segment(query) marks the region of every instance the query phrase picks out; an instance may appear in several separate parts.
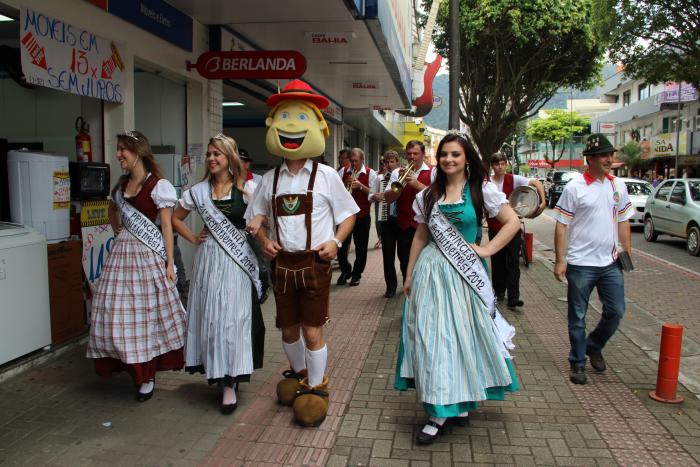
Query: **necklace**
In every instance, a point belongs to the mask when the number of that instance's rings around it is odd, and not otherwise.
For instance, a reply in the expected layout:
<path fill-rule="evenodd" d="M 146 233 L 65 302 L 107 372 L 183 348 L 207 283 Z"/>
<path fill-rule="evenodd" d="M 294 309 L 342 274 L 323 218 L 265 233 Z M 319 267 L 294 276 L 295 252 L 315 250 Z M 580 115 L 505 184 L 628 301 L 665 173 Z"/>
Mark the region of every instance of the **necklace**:
<path fill-rule="evenodd" d="M 219 200 L 231 191 L 233 184 L 231 181 L 229 181 L 222 184 L 218 184 L 215 182 L 211 184 L 212 195 L 212 199 Z"/>

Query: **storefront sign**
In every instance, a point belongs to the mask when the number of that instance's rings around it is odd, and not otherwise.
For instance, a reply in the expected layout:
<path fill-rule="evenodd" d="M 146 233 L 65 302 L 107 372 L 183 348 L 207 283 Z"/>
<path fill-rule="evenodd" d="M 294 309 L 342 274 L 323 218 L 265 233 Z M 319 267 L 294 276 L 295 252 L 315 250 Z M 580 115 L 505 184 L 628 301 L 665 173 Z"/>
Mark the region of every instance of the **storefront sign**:
<path fill-rule="evenodd" d="M 126 80 L 123 63 L 120 54 L 121 47 L 114 42 L 62 21 L 22 6 L 20 24 L 20 43 L 22 70 L 28 83 L 68 92 L 79 95 L 115 102 L 123 102 L 122 94 Z"/>
<path fill-rule="evenodd" d="M 331 101 L 329 105 L 325 108 L 321 110 L 321 111 L 325 118 L 329 119 L 337 123 L 342 123 L 343 116 L 342 109 L 340 106 Z"/>
<path fill-rule="evenodd" d="M 107 10 L 108 12 L 189 52 L 193 50 L 193 23 L 192 18 L 178 10 L 163 0 L 88 0 L 97 7 Z"/>
<path fill-rule="evenodd" d="M 605 134 L 615 134 L 616 132 L 616 124 L 612 122 L 603 122 L 599 123 L 599 132 Z"/>
<path fill-rule="evenodd" d="M 555 168 L 562 168 L 575 167 L 579 168 L 583 166 L 583 161 L 580 159 L 576 159 L 570 160 L 566 159 L 562 159 L 555 163 Z M 540 159 L 536 160 L 528 160 L 527 163 L 530 168 L 551 168 L 551 163 L 544 159 Z"/>
<path fill-rule="evenodd" d="M 683 155 L 688 154 L 687 150 L 688 146 L 688 135 L 687 131 L 682 131 L 678 140 L 678 151 L 676 151 L 676 145 L 677 133 L 662 133 L 652 138 L 651 147 L 651 151 L 652 157 L 667 156 L 673 156 L 677 154 Z"/>
<path fill-rule="evenodd" d="M 679 84 L 670 82 L 664 85 L 664 90 L 655 96 L 655 104 L 657 105 L 678 103 L 679 99 Z M 692 102 L 698 100 L 698 92 L 691 84 L 685 83 L 681 84 L 680 102 Z"/>
<path fill-rule="evenodd" d="M 115 236 L 112 230 L 108 215 L 109 200 L 102 200 L 100 201 L 87 201 L 82 204 L 80 216 L 81 218 L 81 234 L 83 246 L 82 260 L 83 268 L 86 277 L 91 291 L 94 293 L 96 282 L 100 277 L 113 243 Z"/>
<path fill-rule="evenodd" d="M 306 59 L 301 53 L 293 51 L 211 51 L 200 55 L 195 65 L 188 62 L 187 69 L 196 68 L 201 76 L 208 79 L 291 79 L 300 78 L 306 70 Z"/>
<path fill-rule="evenodd" d="M 379 89 L 380 85 L 378 81 L 372 80 L 355 80 L 348 83 L 352 89 L 369 90 L 375 90 Z"/>
<path fill-rule="evenodd" d="M 353 38 L 353 32 L 307 32 L 306 35 L 312 45 L 349 45 Z"/>

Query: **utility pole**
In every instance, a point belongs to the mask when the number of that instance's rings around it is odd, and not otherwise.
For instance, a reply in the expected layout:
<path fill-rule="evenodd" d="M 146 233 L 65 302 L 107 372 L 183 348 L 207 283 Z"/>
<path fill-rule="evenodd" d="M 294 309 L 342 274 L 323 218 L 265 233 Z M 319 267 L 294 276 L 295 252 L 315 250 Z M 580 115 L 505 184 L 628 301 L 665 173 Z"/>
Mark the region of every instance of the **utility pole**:
<path fill-rule="evenodd" d="M 573 148 L 573 88 L 571 88 L 570 91 L 570 142 L 569 153 L 569 170 L 572 170 Z"/>
<path fill-rule="evenodd" d="M 459 130 L 460 126 L 459 113 L 460 67 L 460 43 L 459 0 L 449 0 L 449 55 L 448 59 L 449 63 L 449 116 L 448 125 L 449 129 L 454 129 Z"/>
<path fill-rule="evenodd" d="M 681 121 L 681 102 L 682 80 L 679 80 L 678 87 L 677 113 L 676 124 L 676 137 L 675 160 L 675 169 L 674 174 L 675 178 L 680 178 L 679 173 L 679 145 L 680 141 Z"/>

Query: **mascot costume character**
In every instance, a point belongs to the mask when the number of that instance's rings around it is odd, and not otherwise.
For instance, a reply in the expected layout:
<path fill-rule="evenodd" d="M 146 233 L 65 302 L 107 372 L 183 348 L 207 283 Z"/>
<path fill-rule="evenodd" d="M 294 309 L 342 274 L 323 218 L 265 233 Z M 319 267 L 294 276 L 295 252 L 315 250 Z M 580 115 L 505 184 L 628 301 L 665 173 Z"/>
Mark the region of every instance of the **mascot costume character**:
<path fill-rule="evenodd" d="M 250 222 L 248 228 L 261 242 L 265 254 L 271 261 L 272 280 L 277 310 L 276 326 L 282 330 L 283 347 L 291 368 L 283 373 L 284 377 L 276 387 L 280 404 L 293 406 L 295 420 L 302 426 L 319 426 L 325 419 L 329 404 L 328 379 L 326 375 L 327 350 L 322 331 L 329 318 L 329 296 L 331 276 L 331 261 L 352 229 L 359 209 L 334 169 L 310 160 L 324 153 L 329 128 L 320 110 L 329 105 L 328 99 L 314 92 L 309 85 L 300 80 L 293 80 L 280 92 L 269 97 L 266 103 L 272 108 L 266 120 L 266 148 L 272 154 L 285 159 L 281 165 L 265 174 L 246 215 Z M 268 238 L 267 225 L 273 234 Z"/>

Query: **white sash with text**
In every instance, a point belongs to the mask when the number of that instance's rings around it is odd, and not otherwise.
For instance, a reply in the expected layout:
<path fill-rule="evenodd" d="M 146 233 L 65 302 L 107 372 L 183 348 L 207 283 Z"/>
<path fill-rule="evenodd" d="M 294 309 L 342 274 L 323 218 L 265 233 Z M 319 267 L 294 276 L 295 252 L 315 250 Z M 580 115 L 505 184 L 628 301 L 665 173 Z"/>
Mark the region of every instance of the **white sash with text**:
<path fill-rule="evenodd" d="M 193 186 L 190 190 L 195 205 L 210 233 L 220 246 L 234 261 L 240 267 L 247 273 L 255 286 L 259 299 L 262 295 L 262 286 L 259 276 L 259 264 L 254 252 L 247 240 L 246 235 L 234 226 L 213 203 L 210 196 L 210 185 L 208 181 L 203 181 Z"/>
<path fill-rule="evenodd" d="M 167 260 L 167 256 L 161 232 L 155 224 L 145 215 L 125 200 L 120 187 L 115 194 L 115 201 L 120 211 L 122 225 L 135 237 L 145 245 L 165 260 Z"/>
<path fill-rule="evenodd" d="M 486 306 L 490 315 L 494 318 L 496 309 L 496 300 L 491 285 L 488 274 L 479 257 L 468 242 L 462 236 L 436 205 L 433 209 L 427 222 L 427 226 L 436 244 L 440 250 L 465 281 L 479 297 Z M 424 201 L 422 194 L 416 197 L 421 212 L 425 213 Z"/>

